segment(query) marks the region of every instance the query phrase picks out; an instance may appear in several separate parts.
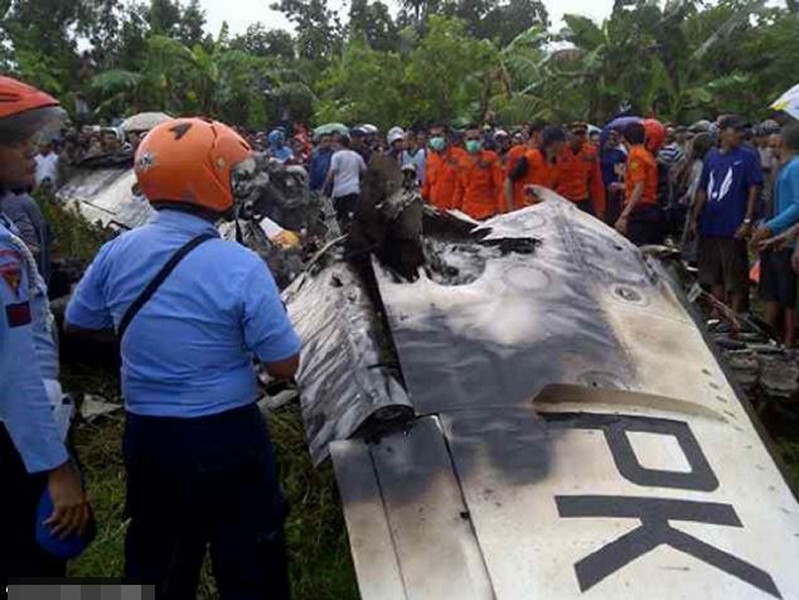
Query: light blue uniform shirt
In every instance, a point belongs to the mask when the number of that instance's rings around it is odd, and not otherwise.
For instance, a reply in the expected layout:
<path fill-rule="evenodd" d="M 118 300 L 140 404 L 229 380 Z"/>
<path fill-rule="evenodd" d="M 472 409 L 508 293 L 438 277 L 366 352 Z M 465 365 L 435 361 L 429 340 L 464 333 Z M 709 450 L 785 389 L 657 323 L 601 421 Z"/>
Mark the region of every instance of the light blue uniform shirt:
<path fill-rule="evenodd" d="M 799 156 L 796 157 L 782 167 L 776 180 L 775 191 L 774 217 L 765 224 L 776 236 L 799 222 Z"/>
<path fill-rule="evenodd" d="M 214 238 L 202 244 L 185 257 L 131 322 L 121 346 L 122 364 L 122 389 L 128 411 L 138 415 L 192 418 L 215 414 L 252 403 L 257 393 L 253 357 L 268 363 L 290 358 L 299 352 L 300 342 L 289 320 L 272 276 L 262 259 L 241 245 Z M 104 245 L 79 284 L 67 308 L 66 317 L 68 324 L 94 330 L 117 327 L 129 306 L 174 253 L 190 239 L 204 232 L 217 233 L 212 224 L 196 216 L 171 210 L 162 210 L 154 215 L 147 225 L 126 233 Z"/>
<path fill-rule="evenodd" d="M 30 277 L 23 254 L 12 241 L 12 235 L 4 219 L 0 219 L 0 327 L 0 416 L 29 473 L 51 470 L 65 463 L 68 457 L 53 416 L 50 402 L 43 381 L 43 372 L 35 345 L 35 329 L 43 331 L 44 325 L 38 322 L 44 312 L 33 305 L 40 302 L 42 298 L 30 297 Z"/>

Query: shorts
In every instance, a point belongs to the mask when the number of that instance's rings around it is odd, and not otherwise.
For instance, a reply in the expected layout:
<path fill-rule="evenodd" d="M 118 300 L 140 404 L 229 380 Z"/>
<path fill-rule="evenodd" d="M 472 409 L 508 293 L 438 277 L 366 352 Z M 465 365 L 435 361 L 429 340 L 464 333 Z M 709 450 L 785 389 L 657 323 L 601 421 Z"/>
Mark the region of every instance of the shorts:
<path fill-rule="evenodd" d="M 797 276 L 792 267 L 791 260 L 794 249 L 785 249 L 774 251 L 766 251 L 760 254 L 760 271 L 759 296 L 762 301 L 776 303 L 789 308 L 795 308 L 797 296 Z"/>
<path fill-rule="evenodd" d="M 699 283 L 704 286 L 722 286 L 727 293 L 744 293 L 748 290 L 749 282 L 749 265 L 746 240 L 739 240 L 732 238 L 709 236 L 700 236 L 698 244 L 698 271 Z"/>

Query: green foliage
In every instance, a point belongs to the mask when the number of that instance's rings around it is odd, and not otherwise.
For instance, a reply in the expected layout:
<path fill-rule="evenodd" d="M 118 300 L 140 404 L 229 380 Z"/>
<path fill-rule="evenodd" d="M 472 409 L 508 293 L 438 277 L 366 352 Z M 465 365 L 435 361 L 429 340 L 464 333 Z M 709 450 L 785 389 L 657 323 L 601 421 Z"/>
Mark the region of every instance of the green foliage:
<path fill-rule="evenodd" d="M 350 39 L 364 39 L 372 49 L 380 51 L 399 51 L 401 41 L 398 29 L 391 16 L 387 5 L 379 1 L 370 3 L 366 0 L 352 0 L 349 16 L 349 33 Z"/>
<path fill-rule="evenodd" d="M 296 32 L 296 44 L 299 56 L 307 60 L 316 61 L 330 60 L 341 48 L 343 40 L 343 30 L 337 12 L 328 9 L 325 0 L 281 0 L 271 5 L 272 9 L 284 12 L 290 21 L 294 24 Z"/>
<path fill-rule="evenodd" d="M 768 115 L 768 103 L 792 84 L 795 77 L 790 68 L 790 53 L 786 51 L 799 30 L 796 16 L 782 9 L 765 9 L 762 0 L 723 0 L 716 5 L 707 7 L 693 1 L 669 2 L 661 9 L 657 4 L 639 0 L 616 4 L 610 18 L 600 26 L 582 15 L 565 15 L 564 20 L 567 26 L 553 41 L 569 44 L 564 49 L 549 53 L 542 61 L 526 55 L 522 63 L 527 69 L 508 69 L 514 93 L 534 96 L 526 101 L 496 98 L 492 101 L 497 110 L 517 116 L 512 107 L 534 107 L 538 114 L 548 114 L 557 119 L 578 117 L 601 123 L 610 119 L 625 105 L 639 114 L 654 114 L 663 119 L 683 122 L 722 112 L 738 112 L 757 118 Z M 518 64 L 522 50 L 512 43 L 500 52 L 505 65 Z"/>
<path fill-rule="evenodd" d="M 49 226 L 52 239 L 52 253 L 55 258 L 71 258 L 84 259 L 87 263 L 96 255 L 103 243 L 111 239 L 113 232 L 104 229 L 88 222 L 79 215 L 76 208 L 64 205 L 55 199 L 53 193 L 40 190 L 36 192 L 35 197 Z"/>
<path fill-rule="evenodd" d="M 796 81 L 792 52 L 799 30 L 799 14 L 793 2 L 782 8 L 768 6 L 764 0 L 723 0 L 709 5 L 698 0 L 671 0 L 662 5 L 646 0 L 617 1 L 609 18 L 600 24 L 580 15 L 565 15 L 563 32 L 548 33 L 548 15 L 540 0 L 404 0 L 397 20 L 382 0 L 353 0 L 345 27 L 324 0 L 280 0 L 271 6 L 283 12 L 294 26 L 294 34 L 253 23 L 244 34 L 231 37 L 225 24 L 215 39 L 204 33 L 205 16 L 197 0 L 0 0 L 0 67 L 60 97 L 70 110 L 77 94 L 86 98 L 97 117 L 111 118 L 146 110 L 164 110 L 176 114 L 204 114 L 237 124 L 261 127 L 278 120 L 374 122 L 382 126 L 460 119 L 480 119 L 491 110 L 507 125 L 538 117 L 559 120 L 582 118 L 599 123 L 613 117 L 623 106 L 641 114 L 655 114 L 664 120 L 683 121 L 735 111 L 757 119 L 768 115 L 768 104 Z M 78 39 L 90 41 L 92 55 L 78 56 Z"/>
<path fill-rule="evenodd" d="M 250 24 L 244 34 L 236 37 L 231 43 L 231 47 L 259 57 L 278 57 L 288 60 L 295 58 L 294 42 L 290 33 L 283 30 L 268 30 L 261 22 Z"/>
<path fill-rule="evenodd" d="M 385 129 L 398 121 L 400 115 L 403 111 L 403 91 L 401 86 L 403 70 L 402 60 L 398 54 L 372 50 L 363 40 L 350 42 L 340 58 L 334 61 L 324 73 L 318 87 L 320 98 L 317 108 L 317 122 L 373 123 Z"/>
<path fill-rule="evenodd" d="M 466 33 L 466 26 L 463 21 L 434 15 L 428 20 L 428 33 L 411 53 L 405 75 L 407 88 L 406 97 L 411 104 L 408 116 L 413 121 L 444 120 L 459 117 L 481 118 L 486 106 L 481 104 L 490 75 L 498 60 L 496 47 L 490 42 L 473 38 Z"/>
<path fill-rule="evenodd" d="M 438 120 L 448 120 L 456 116 L 471 119 L 479 119 L 487 108 L 488 96 L 498 59 L 498 52 L 492 43 L 469 36 L 464 21 L 433 14 L 427 24 L 427 33 L 407 56 L 396 53 L 373 50 L 364 38 L 352 40 L 342 55 L 329 66 L 317 87 L 320 96 L 316 117 L 318 122 L 339 121 L 351 123 L 370 122 L 385 129 L 399 123 L 427 123 Z"/>

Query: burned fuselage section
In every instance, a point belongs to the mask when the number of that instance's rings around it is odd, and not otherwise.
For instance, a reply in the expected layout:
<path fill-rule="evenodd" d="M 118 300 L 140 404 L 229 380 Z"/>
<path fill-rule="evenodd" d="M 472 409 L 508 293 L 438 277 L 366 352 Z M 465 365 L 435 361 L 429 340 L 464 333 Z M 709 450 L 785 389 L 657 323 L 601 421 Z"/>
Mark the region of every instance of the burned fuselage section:
<path fill-rule="evenodd" d="M 799 598 L 799 576 L 791 564 L 799 553 L 799 506 L 756 429 L 744 400 L 739 398 L 684 303 L 682 295 L 657 259 L 647 258 L 618 234 L 552 193 L 541 191 L 544 203 L 478 224 L 423 209 L 416 243 L 423 259 L 411 274 L 376 245 L 367 262 L 357 253 L 355 266 L 344 248 L 320 261 L 289 290 L 287 306 L 306 344 L 299 381 L 304 415 L 314 457 L 333 456 L 361 591 L 363 598 L 734 598 Z M 369 414 L 387 407 L 397 408 L 395 426 L 369 429 Z M 324 323 L 336 334 L 322 340 L 314 323 Z M 374 371 L 378 385 L 361 383 Z"/>

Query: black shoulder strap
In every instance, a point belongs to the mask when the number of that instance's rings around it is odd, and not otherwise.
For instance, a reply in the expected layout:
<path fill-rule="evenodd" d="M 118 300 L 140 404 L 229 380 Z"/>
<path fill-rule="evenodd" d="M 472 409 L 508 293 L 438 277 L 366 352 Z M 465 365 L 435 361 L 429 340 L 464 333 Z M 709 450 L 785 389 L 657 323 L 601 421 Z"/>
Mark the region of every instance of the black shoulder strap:
<path fill-rule="evenodd" d="M 150 282 L 147 286 L 129 307 L 123 316 L 117 329 L 117 338 L 121 342 L 128 327 L 134 318 L 176 267 L 191 251 L 206 241 L 218 237 L 215 233 L 206 232 L 191 239 L 174 253 L 167 262 Z"/>

